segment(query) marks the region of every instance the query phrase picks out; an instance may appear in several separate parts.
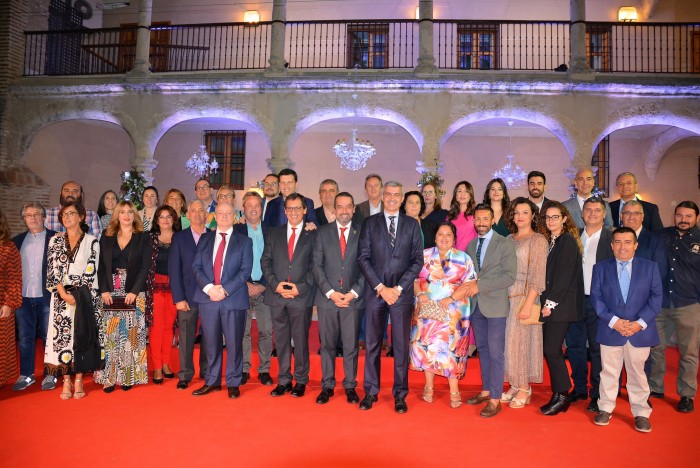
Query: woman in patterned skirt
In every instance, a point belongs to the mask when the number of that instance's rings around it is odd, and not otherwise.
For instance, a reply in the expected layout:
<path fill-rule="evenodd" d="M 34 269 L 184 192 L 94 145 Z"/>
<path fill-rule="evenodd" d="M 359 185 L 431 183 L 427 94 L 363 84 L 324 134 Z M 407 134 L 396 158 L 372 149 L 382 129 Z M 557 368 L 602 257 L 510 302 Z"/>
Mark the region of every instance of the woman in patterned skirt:
<path fill-rule="evenodd" d="M 0 209 L 0 270 L 3 274 L 0 274 L 0 386 L 17 375 L 17 356 L 15 336 L 15 324 L 14 311 L 22 306 L 22 264 L 20 255 L 10 236 L 10 230 L 4 213 Z"/>
<path fill-rule="evenodd" d="M 148 237 L 148 233 L 144 233 L 142 223 L 134 206 L 130 201 L 122 200 L 115 209 L 114 215 L 108 227 L 100 239 L 100 257 L 98 273 L 100 290 L 104 304 L 102 327 L 105 338 L 105 368 L 96 374 L 96 381 L 103 385 L 106 393 L 112 392 L 117 384 L 124 390 L 130 390 L 133 385 L 147 383 L 148 379 L 147 370 L 145 308 L 145 290 L 151 255 Z"/>
<path fill-rule="evenodd" d="M 96 369 L 75 368 L 74 344 L 76 335 L 76 311 L 77 289 L 82 286 L 87 286 L 90 292 L 91 302 L 90 307 L 96 315 L 95 320 L 99 324 L 100 316 L 100 301 L 97 292 L 97 264 L 99 257 L 99 244 L 95 237 L 87 233 L 89 227 L 85 223 L 86 211 L 80 203 L 70 202 L 61 208 L 58 215 L 59 221 L 66 229 L 66 233 L 58 233 L 50 239 L 47 254 L 47 288 L 51 293 L 49 324 L 44 356 L 44 374 L 56 377 L 64 376 L 61 399 L 66 400 L 71 398 L 80 399 L 86 396 L 83 384 L 83 372 Z M 75 374 L 75 392 L 72 396 L 73 385 L 71 381 L 71 374 Z"/>
<path fill-rule="evenodd" d="M 416 297 L 416 306 L 414 314 L 414 326 L 411 334 L 410 351 L 411 369 L 424 371 L 425 383 L 423 398 L 426 402 L 433 403 L 433 384 L 435 375 L 441 375 L 448 379 L 450 391 L 450 405 L 457 409 L 462 403 L 458 385 L 458 380 L 464 377 L 466 371 L 470 306 L 469 300 L 456 300 L 452 295 L 463 282 L 476 280 L 476 274 L 472 261 L 466 253 L 455 248 L 456 230 L 455 226 L 447 221 L 439 225 L 436 234 L 436 247 L 424 250 L 424 265 L 414 285 Z M 439 303 L 440 309 L 448 311 L 443 319 L 421 317 L 421 307 L 425 307 L 432 301 Z"/>

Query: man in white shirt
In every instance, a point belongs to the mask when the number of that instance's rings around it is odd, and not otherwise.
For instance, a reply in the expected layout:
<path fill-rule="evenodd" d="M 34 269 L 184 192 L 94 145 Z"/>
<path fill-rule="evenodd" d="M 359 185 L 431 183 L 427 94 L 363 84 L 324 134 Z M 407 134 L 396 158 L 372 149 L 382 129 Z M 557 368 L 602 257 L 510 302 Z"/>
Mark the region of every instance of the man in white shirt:
<path fill-rule="evenodd" d="M 574 185 L 576 188 L 576 193 L 574 197 L 567 200 L 561 203 L 566 207 L 578 229 L 584 229 L 584 223 L 582 213 L 583 205 L 585 201 L 592 196 L 592 191 L 595 186 L 595 177 L 592 168 L 581 168 L 576 173 L 574 181 Z M 604 222 L 604 227 L 613 227 L 613 222 L 610 210 L 606 202 L 606 210 Z"/>

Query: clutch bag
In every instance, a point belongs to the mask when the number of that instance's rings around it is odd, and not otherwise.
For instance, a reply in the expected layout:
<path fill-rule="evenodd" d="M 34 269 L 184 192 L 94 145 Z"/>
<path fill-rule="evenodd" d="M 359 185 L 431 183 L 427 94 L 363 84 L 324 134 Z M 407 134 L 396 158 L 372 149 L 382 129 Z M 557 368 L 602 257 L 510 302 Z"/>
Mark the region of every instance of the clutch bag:
<path fill-rule="evenodd" d="M 449 318 L 449 312 L 446 308 L 442 308 L 437 301 L 429 301 L 425 303 L 419 303 L 419 309 L 418 318 L 425 319 L 430 319 L 443 322 L 447 322 Z"/>

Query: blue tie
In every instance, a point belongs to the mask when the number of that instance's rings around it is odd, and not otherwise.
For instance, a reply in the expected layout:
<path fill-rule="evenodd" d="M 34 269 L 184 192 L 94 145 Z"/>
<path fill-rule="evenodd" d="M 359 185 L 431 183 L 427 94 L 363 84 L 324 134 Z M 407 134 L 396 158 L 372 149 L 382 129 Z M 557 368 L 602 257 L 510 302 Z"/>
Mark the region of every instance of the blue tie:
<path fill-rule="evenodd" d="M 629 262 L 627 261 L 620 261 L 621 269 L 619 276 L 620 287 L 623 298 L 626 303 L 630 285 L 630 275 L 627 266 Z"/>
<path fill-rule="evenodd" d="M 480 271 L 481 267 L 481 256 L 482 246 L 485 238 L 479 236 L 478 240 L 478 244 L 476 254 L 477 267 Z"/>

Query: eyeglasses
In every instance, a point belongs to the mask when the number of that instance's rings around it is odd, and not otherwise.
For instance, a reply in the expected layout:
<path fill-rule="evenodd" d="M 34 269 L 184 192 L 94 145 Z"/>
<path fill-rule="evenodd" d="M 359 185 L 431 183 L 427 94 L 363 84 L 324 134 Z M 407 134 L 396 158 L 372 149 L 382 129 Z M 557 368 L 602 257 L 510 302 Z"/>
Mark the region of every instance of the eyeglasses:
<path fill-rule="evenodd" d="M 274 182 L 272 183 L 264 183 L 263 186 L 266 187 L 277 187 L 278 185 L 278 183 Z"/>
<path fill-rule="evenodd" d="M 78 215 L 78 212 L 65 212 L 60 216 L 63 218 L 69 218 L 75 215 Z"/>
<path fill-rule="evenodd" d="M 624 216 L 635 217 L 639 217 L 643 215 L 643 213 L 641 212 L 627 212 L 623 211 L 622 214 Z"/>
<path fill-rule="evenodd" d="M 545 215 L 545 221 L 557 221 L 561 219 L 563 217 L 560 215 L 555 215 L 549 216 Z"/>
<path fill-rule="evenodd" d="M 202 185 L 194 188 L 196 189 L 194 190 L 198 191 L 202 191 L 206 190 L 210 188 L 210 185 Z"/>
<path fill-rule="evenodd" d="M 294 207 L 285 207 L 285 211 L 290 212 L 301 212 L 304 208 L 301 206 L 296 206 Z"/>
<path fill-rule="evenodd" d="M 217 196 L 217 199 L 233 199 L 233 194 L 222 194 Z"/>
<path fill-rule="evenodd" d="M 26 214 L 25 213 L 24 218 L 40 218 L 44 216 L 40 213 L 36 213 L 34 214 Z"/>

